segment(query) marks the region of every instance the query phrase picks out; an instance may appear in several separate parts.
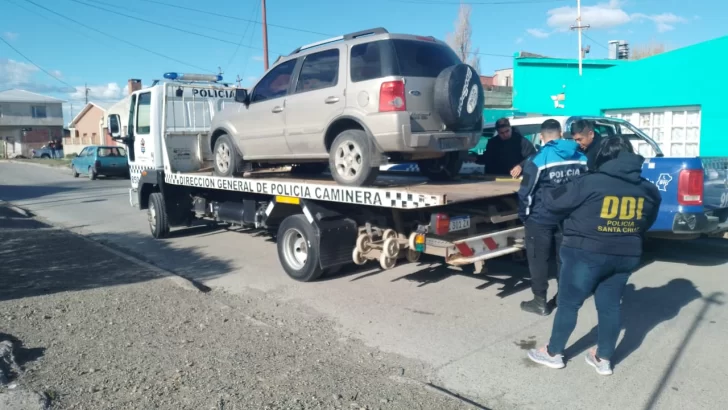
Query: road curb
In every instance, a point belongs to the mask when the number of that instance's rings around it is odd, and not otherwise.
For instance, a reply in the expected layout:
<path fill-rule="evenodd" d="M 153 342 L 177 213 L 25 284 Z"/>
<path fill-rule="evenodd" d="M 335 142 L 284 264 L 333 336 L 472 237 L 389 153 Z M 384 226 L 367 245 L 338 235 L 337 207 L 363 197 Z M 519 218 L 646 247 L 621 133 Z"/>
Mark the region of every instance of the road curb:
<path fill-rule="evenodd" d="M 151 263 L 125 253 L 121 249 L 117 249 L 113 246 L 91 237 L 79 229 L 74 229 L 58 224 L 53 223 L 26 210 L 16 206 L 4 200 L 2 203 L 14 210 L 48 225 L 76 236 L 121 258 L 131 263 L 155 273 L 162 278 L 167 279 L 182 289 L 192 291 L 204 293 L 209 292 L 211 289 L 181 276 L 172 271 L 166 270 Z"/>
<path fill-rule="evenodd" d="M 71 167 L 69 166 L 56 166 L 52 165 L 42 164 L 31 162 L 27 162 L 16 160 L 8 159 L 10 160 L 2 160 L 8 163 L 20 164 L 52 169 L 63 170 L 64 170 Z"/>

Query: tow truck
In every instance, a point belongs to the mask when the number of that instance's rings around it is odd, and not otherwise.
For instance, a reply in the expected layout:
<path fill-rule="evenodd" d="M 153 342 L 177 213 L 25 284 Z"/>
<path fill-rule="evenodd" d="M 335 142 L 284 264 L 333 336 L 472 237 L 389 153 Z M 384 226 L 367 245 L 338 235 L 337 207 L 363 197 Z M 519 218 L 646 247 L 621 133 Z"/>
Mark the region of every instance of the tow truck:
<path fill-rule="evenodd" d="M 373 187 L 348 187 L 337 185 L 329 174 L 306 175 L 281 169 L 256 169 L 251 163 L 242 175 L 233 177 L 217 177 L 213 175 L 213 154 L 205 142 L 213 116 L 226 105 L 236 103 L 237 88 L 223 82 L 220 75 L 166 73 L 163 80 L 156 81 L 151 86 L 131 93 L 124 104 L 120 104 L 107 113 L 106 124 L 111 137 L 127 146 L 131 186 L 129 190 L 130 205 L 147 212 L 151 235 L 158 239 L 165 238 L 173 227 L 191 226 L 197 219 L 256 229 L 266 229 L 275 233 L 279 260 L 286 273 L 294 280 L 308 282 L 353 263 L 361 266 L 375 259 L 384 270 L 394 268 L 399 260 L 417 262 L 422 254 L 439 256 L 448 264 L 457 266 L 470 265 L 474 273 L 482 272 L 486 260 L 508 254 L 517 254 L 524 249 L 524 230 L 517 217 L 517 180 L 502 180 L 485 175 L 465 177 L 459 182 L 436 183 L 417 176 L 381 175 Z M 126 135 L 121 135 L 123 117 L 127 120 Z"/>

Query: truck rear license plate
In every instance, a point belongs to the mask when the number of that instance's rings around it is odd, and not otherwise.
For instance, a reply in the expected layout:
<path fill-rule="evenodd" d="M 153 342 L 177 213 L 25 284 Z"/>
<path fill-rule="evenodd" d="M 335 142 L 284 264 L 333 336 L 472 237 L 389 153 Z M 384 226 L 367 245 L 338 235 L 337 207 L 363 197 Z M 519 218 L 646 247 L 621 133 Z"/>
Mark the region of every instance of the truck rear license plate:
<path fill-rule="evenodd" d="M 470 228 L 470 216 L 462 216 L 460 217 L 455 217 L 450 219 L 449 228 L 450 232 L 458 231 L 468 229 Z"/>
<path fill-rule="evenodd" d="M 462 140 L 458 138 L 445 138 L 439 140 L 439 146 L 441 150 L 451 150 L 462 149 L 463 145 Z"/>

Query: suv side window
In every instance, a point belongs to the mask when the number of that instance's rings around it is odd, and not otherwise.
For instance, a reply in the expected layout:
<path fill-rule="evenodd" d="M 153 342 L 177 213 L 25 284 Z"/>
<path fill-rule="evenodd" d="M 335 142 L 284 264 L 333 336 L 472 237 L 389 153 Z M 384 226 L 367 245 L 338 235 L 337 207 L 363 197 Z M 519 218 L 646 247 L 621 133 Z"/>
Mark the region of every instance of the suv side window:
<path fill-rule="evenodd" d="M 339 48 L 312 54 L 305 57 L 297 83 L 295 93 L 310 91 L 336 86 L 338 82 L 339 65 L 340 57 Z"/>
<path fill-rule="evenodd" d="M 375 41 L 356 45 L 351 48 L 350 57 L 350 74 L 352 82 L 356 82 L 370 80 L 383 77 L 382 66 L 382 49 L 384 46 L 384 41 Z"/>
<path fill-rule="evenodd" d="M 264 76 L 254 89 L 251 99 L 251 103 L 261 102 L 267 100 L 283 97 L 287 94 L 292 74 L 297 60 L 293 59 L 283 63 L 274 68 Z"/>

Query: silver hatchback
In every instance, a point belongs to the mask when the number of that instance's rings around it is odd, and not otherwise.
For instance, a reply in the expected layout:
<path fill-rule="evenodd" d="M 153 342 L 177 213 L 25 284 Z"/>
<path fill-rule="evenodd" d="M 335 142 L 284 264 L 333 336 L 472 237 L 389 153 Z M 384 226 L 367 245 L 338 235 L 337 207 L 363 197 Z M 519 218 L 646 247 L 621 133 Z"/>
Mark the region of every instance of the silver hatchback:
<path fill-rule="evenodd" d="M 448 45 L 432 37 L 392 34 L 381 28 L 349 34 L 299 48 L 279 60 L 250 90 L 238 89 L 235 100 L 241 104 L 228 105 L 214 117 L 208 143 L 213 154 L 215 175 L 230 176 L 243 171 L 245 164 L 293 164 L 295 173 L 321 173 L 329 166 L 334 179 L 343 186 L 368 186 L 376 179 L 380 164 L 415 161 L 425 176 L 435 180 L 448 180 L 456 177 L 468 150 L 476 144 L 482 131 L 483 90 L 478 73 L 460 60 Z"/>

